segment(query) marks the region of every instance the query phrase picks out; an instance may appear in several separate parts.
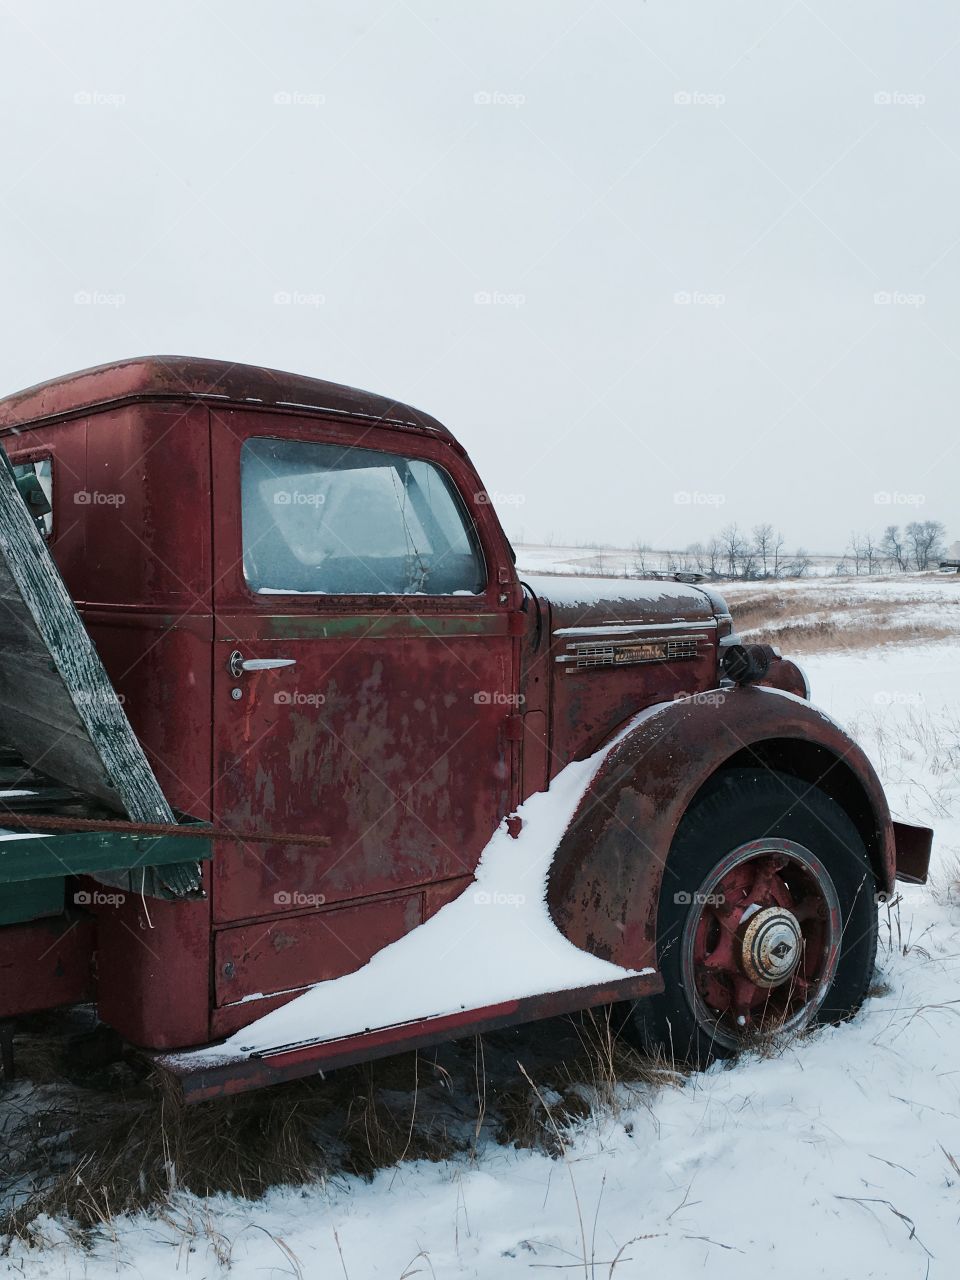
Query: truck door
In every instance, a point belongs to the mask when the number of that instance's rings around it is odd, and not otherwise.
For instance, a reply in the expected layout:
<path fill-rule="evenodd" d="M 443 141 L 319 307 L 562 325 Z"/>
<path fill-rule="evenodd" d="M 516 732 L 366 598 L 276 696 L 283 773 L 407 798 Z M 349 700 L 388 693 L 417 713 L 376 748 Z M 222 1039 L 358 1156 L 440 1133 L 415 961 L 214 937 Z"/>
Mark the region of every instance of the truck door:
<path fill-rule="evenodd" d="M 224 840 L 214 860 L 215 980 L 217 1006 L 291 989 L 354 969 L 466 887 L 490 834 L 514 802 L 517 655 L 511 616 L 518 608 L 503 537 L 477 517 L 474 472 L 448 443 L 431 435 L 263 412 L 218 410 L 211 413 L 214 488 L 215 600 L 214 691 L 214 813 L 231 831 L 330 836 L 330 846 Z"/>

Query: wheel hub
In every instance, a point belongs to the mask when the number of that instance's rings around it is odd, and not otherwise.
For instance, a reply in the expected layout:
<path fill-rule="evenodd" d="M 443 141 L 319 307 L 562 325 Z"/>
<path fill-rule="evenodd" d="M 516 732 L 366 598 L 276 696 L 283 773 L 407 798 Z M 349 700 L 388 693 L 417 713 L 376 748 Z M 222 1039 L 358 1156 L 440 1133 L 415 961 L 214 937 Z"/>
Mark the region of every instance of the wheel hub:
<path fill-rule="evenodd" d="M 772 906 L 755 911 L 747 920 L 741 934 L 738 960 L 746 977 L 758 986 L 766 988 L 777 987 L 792 977 L 798 967 L 802 955 L 803 939 L 800 924 L 792 912 L 782 907 Z"/>
<path fill-rule="evenodd" d="M 736 1050 L 755 1033 L 799 1028 L 813 1020 L 826 997 L 838 963 L 841 928 L 840 904 L 832 879 L 816 855 L 798 843 L 778 838 L 765 838 L 738 846 L 717 862 L 693 896 L 681 938 L 681 980 L 690 1005 L 705 1037 L 713 1044 Z"/>

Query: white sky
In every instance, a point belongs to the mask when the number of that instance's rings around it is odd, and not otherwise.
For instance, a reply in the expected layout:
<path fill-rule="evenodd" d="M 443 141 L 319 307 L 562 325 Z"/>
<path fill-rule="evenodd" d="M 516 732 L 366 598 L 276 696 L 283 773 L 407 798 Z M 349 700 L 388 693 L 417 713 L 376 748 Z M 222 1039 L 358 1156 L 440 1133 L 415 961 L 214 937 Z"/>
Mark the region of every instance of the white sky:
<path fill-rule="evenodd" d="M 170 351 L 261 363 L 395 394 L 441 417 L 468 446 L 512 536 L 683 546 L 729 522 L 777 521 L 792 546 L 839 551 L 851 531 L 938 517 L 957 538 L 960 376 L 960 9 L 946 3 L 627 0 L 442 3 L 438 0 L 112 3 L 0 0 L 0 264 L 4 313 L 0 393 L 118 356 Z"/>

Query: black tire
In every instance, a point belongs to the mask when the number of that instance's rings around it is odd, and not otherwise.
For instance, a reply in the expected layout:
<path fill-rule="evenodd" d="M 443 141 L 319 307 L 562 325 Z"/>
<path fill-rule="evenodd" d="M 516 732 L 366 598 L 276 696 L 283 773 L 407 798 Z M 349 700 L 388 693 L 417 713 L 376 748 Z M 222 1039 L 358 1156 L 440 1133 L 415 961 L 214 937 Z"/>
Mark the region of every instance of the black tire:
<path fill-rule="evenodd" d="M 694 970 L 683 959 L 698 926 L 697 894 L 727 855 L 754 841 L 779 841 L 809 855 L 832 884 L 832 901 L 839 906 L 839 946 L 832 949 L 835 964 L 830 981 L 825 970 L 816 1009 L 812 999 L 795 1015 L 797 1027 L 839 1021 L 852 1016 L 864 1000 L 874 972 L 878 933 L 877 882 L 865 845 L 847 813 L 825 793 L 785 773 L 739 769 L 722 772 L 682 819 L 669 852 L 659 902 L 657 955 L 666 990 L 632 1007 L 624 1030 L 647 1049 L 660 1048 L 670 1059 L 704 1067 L 714 1058 L 732 1056 L 738 1046 L 719 1042 L 727 1031 L 719 1013 L 711 1024 L 703 997 L 690 990 Z M 799 863 L 796 872 L 806 874 Z M 835 929 L 836 909 L 831 914 Z"/>

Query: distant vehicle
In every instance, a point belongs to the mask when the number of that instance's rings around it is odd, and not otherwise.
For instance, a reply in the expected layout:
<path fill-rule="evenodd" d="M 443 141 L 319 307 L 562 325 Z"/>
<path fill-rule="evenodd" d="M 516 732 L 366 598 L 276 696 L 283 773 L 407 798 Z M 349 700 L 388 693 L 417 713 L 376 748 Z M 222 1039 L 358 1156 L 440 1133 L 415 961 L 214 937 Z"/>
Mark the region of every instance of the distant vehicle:
<path fill-rule="evenodd" d="M 951 571 L 960 572 L 960 542 L 955 542 L 947 549 L 944 559 L 940 561 L 939 565 L 940 571 Z"/>
<path fill-rule="evenodd" d="M 19 620 L 0 659 L 3 807 L 15 831 L 0 843 L 0 1018 L 93 1000 L 103 1021 L 128 1043 L 158 1054 L 214 1045 L 314 986 L 351 973 L 470 890 L 479 858 L 504 819 L 518 830 L 517 809 L 569 764 L 609 748 L 551 854 L 547 902 L 553 922 L 576 947 L 630 971 L 627 978 L 371 1026 L 332 1038 L 317 1024 L 303 1040 L 240 1060 L 164 1058 L 190 1100 L 210 1098 L 512 1023 L 600 1005 L 622 1005 L 626 1028 L 701 1064 L 774 1029 L 843 1018 L 859 1007 L 872 977 L 877 939 L 877 894 L 926 877 L 931 832 L 892 821 L 878 777 L 857 744 L 812 704 L 804 673 L 770 646 L 740 643 L 724 600 L 709 587 L 674 581 L 521 579 L 494 508 L 462 445 L 433 417 L 380 396 L 292 374 L 198 359 L 147 357 L 60 378 L 0 401 L 0 439 L 14 470 L 1 497 L 7 599 Z"/>

